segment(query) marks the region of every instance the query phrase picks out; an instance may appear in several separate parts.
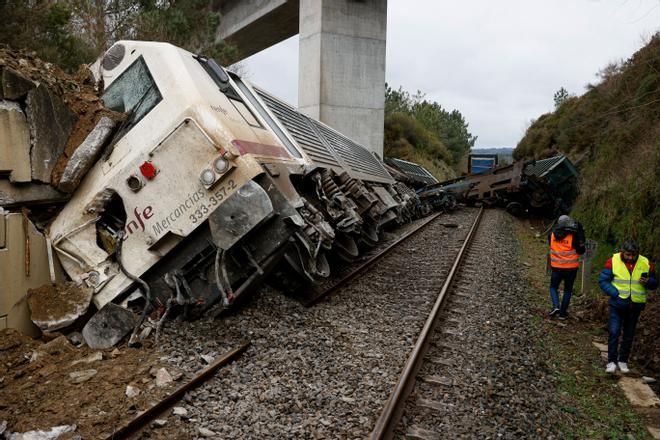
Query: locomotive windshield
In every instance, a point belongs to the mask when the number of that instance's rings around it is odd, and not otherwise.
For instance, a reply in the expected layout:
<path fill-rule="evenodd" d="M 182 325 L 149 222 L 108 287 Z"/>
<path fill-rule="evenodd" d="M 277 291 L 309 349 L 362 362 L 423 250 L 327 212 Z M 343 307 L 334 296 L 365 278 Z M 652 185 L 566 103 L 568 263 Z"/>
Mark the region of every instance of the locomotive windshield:
<path fill-rule="evenodd" d="M 162 96 L 142 56 L 140 56 L 137 60 L 122 73 L 105 91 L 102 97 L 105 106 L 110 109 L 119 112 L 128 113 L 128 118 L 122 125 L 113 143 L 123 136 L 127 131 L 135 125 L 162 100 Z"/>

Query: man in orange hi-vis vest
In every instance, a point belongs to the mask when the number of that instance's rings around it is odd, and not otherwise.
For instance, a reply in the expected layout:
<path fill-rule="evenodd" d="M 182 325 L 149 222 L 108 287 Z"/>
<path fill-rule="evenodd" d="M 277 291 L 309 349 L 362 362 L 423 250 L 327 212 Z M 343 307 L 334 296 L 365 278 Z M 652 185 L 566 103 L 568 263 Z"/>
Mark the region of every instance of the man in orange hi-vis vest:
<path fill-rule="evenodd" d="M 550 247 L 549 256 L 551 269 L 550 292 L 552 307 L 550 317 L 558 316 L 562 320 L 568 318 L 568 309 L 579 264 L 579 256 L 585 252 L 585 238 L 583 229 L 581 224 L 565 214 L 558 218 L 557 226 L 547 234 Z M 559 290 L 562 280 L 564 284 L 564 292 L 560 304 L 559 295 Z"/>

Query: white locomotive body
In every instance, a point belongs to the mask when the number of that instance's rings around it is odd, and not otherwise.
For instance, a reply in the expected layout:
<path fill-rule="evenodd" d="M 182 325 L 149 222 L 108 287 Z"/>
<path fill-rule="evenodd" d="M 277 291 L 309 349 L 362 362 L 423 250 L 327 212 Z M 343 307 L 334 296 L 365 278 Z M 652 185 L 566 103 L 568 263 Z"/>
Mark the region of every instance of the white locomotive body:
<path fill-rule="evenodd" d="M 49 236 L 68 276 L 94 288 L 94 302 L 99 309 L 109 302 L 121 302 L 139 287 L 153 306 L 159 298 L 163 303 L 206 307 L 221 299 L 227 305 L 266 276 L 278 265 L 288 264 L 302 277 L 312 281 L 329 275 L 328 253 L 350 260 L 358 255 L 358 243 L 374 244 L 383 225 L 392 221 L 404 222 L 414 215 L 417 203 L 415 193 L 392 179 L 376 156 L 326 125 L 300 114 L 290 106 L 221 68 L 214 62 L 166 43 L 118 41 L 91 67 L 103 90 L 103 100 L 107 107 L 127 114 L 106 150 L 50 227 Z"/>

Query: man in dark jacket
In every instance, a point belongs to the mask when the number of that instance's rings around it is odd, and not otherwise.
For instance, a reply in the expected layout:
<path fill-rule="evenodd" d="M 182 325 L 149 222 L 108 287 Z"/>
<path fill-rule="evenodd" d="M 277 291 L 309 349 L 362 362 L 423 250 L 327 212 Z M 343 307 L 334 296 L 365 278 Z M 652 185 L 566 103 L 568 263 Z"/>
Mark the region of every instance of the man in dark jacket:
<path fill-rule="evenodd" d="M 618 366 L 622 373 L 628 373 L 629 369 L 627 364 L 631 349 L 636 326 L 641 312 L 645 307 L 647 290 L 652 290 L 658 288 L 658 282 L 654 269 L 654 265 L 645 257 L 639 254 L 638 245 L 630 239 L 622 245 L 621 252 L 614 254 L 606 263 L 599 277 L 599 285 L 605 294 L 609 295 L 609 314 L 608 363 L 606 367 L 606 372 L 615 373 Z M 619 336 L 623 331 L 623 337 L 619 348 Z"/>
<path fill-rule="evenodd" d="M 552 308 L 549 314 L 552 317 L 558 315 L 561 320 L 568 318 L 568 309 L 579 264 L 579 256 L 585 252 L 585 235 L 581 224 L 566 215 L 561 215 L 558 220 L 557 226 L 552 230 L 548 232 L 548 242 L 550 246 L 550 265 L 552 269 L 550 284 L 550 293 L 552 304 Z M 562 281 L 564 282 L 564 292 L 560 306 L 558 290 Z"/>

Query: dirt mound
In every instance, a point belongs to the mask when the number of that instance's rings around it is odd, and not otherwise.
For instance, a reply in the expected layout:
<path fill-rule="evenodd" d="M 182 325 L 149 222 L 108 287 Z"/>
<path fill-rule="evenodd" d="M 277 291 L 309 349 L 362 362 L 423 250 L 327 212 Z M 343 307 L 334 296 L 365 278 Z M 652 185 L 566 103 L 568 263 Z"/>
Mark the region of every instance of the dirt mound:
<path fill-rule="evenodd" d="M 36 429 L 47 430 L 55 426 L 76 424 L 76 433 L 86 439 L 105 438 L 117 426 L 136 416 L 137 412 L 147 409 L 169 392 L 178 383 L 172 383 L 159 388 L 155 382 L 155 372 L 163 366 L 153 348 L 137 349 L 122 347 L 116 350 L 93 350 L 87 347 L 76 348 L 62 335 L 46 343 L 21 335 L 17 330 L 0 330 L 0 419 L 8 422 L 7 429 L 13 432 L 24 432 Z M 138 396 L 126 397 L 126 388 L 129 383 L 140 390 Z M 170 374 L 176 378 L 181 376 L 172 366 L 165 366 Z"/>

